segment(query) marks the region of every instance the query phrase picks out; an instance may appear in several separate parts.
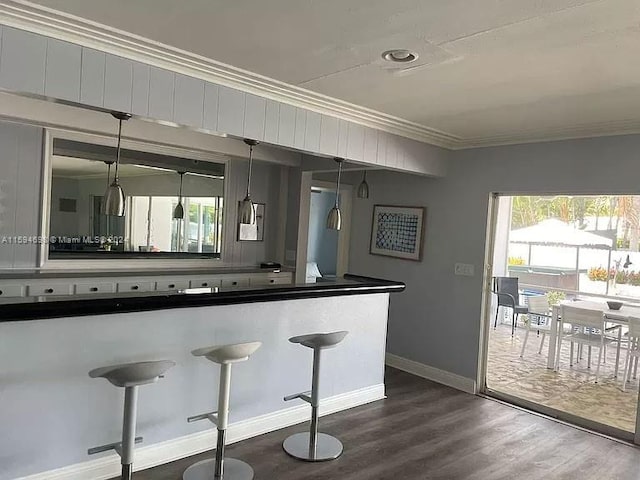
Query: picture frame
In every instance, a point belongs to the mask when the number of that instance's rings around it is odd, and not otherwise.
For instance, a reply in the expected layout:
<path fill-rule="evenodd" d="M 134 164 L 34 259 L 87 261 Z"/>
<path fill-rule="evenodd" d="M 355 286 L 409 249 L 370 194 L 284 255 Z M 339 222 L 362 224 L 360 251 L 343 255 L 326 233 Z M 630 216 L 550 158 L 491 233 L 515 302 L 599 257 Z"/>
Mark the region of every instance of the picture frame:
<path fill-rule="evenodd" d="M 374 205 L 373 210 L 370 249 L 370 254 L 385 256 L 415 261 L 421 261 L 423 256 L 423 242 L 426 220 L 426 208 L 413 206 Z"/>
<path fill-rule="evenodd" d="M 264 224 L 265 210 L 266 208 L 264 203 L 254 203 L 254 207 L 256 211 L 256 225 L 243 224 L 238 221 L 237 238 L 238 241 L 264 241 Z M 238 202 L 238 211 L 239 213 L 242 202 Z"/>

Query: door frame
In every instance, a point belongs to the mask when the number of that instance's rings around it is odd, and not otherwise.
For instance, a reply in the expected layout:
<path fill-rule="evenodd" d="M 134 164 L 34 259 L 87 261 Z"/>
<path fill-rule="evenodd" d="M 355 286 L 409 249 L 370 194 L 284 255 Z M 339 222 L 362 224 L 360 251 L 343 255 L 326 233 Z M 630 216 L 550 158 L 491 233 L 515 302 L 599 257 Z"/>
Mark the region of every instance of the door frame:
<path fill-rule="evenodd" d="M 617 440 L 621 440 L 640 445 L 640 388 L 638 394 L 636 408 L 636 425 L 635 432 L 630 432 L 608 425 L 595 422 L 589 419 L 577 416 L 490 388 L 486 382 L 489 336 L 491 327 L 493 295 L 491 291 L 491 282 L 493 274 L 493 261 L 495 250 L 497 226 L 499 210 L 499 199 L 504 196 L 535 195 L 534 193 L 511 193 L 507 194 L 495 192 L 489 194 L 489 199 L 485 243 L 485 248 L 482 289 L 481 321 L 480 326 L 477 379 L 477 390 L 479 394 L 505 402 L 543 415 L 578 428 L 585 429 L 600 435 L 605 435 Z"/>
<path fill-rule="evenodd" d="M 308 242 L 310 211 L 312 188 L 317 188 L 330 191 L 335 191 L 335 183 L 323 181 L 313 179 L 313 172 L 302 172 L 299 208 L 298 237 L 297 245 L 295 283 L 306 283 L 306 268 L 308 249 Z M 349 262 L 349 255 L 353 201 L 353 185 L 341 183 L 340 188 L 340 208 L 342 212 L 342 227 L 338 234 L 338 244 L 336 270 L 336 275 L 340 277 L 347 273 Z"/>

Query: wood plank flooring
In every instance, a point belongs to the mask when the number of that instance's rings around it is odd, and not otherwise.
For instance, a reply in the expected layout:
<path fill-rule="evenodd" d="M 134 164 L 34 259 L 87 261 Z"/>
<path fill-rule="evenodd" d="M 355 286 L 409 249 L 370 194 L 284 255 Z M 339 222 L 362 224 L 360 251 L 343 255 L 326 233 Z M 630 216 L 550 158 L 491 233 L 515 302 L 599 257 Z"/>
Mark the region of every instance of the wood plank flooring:
<path fill-rule="evenodd" d="M 244 460 L 254 466 L 256 480 L 384 480 L 470 479 L 479 480 L 507 479 L 530 480 L 542 479 L 583 480 L 636 480 L 640 478 L 640 449 L 632 447 L 592 434 L 489 400 L 457 391 L 394 369 L 387 369 L 387 399 L 326 417 L 321 418 L 321 431 L 337 436 L 345 446 L 345 453 L 336 461 L 314 464 L 300 462 L 288 457 L 281 448 L 282 441 L 289 435 L 306 429 L 305 423 L 228 446 L 227 455 Z M 134 480 L 180 480 L 186 467 L 198 460 L 212 457 L 212 451 L 200 455 L 136 473 Z"/>

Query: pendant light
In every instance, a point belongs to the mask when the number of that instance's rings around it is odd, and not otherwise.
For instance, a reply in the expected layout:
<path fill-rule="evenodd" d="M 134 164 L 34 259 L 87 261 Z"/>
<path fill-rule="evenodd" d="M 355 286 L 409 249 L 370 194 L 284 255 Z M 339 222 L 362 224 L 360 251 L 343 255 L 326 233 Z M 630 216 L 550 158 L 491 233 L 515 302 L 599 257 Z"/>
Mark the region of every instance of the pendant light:
<path fill-rule="evenodd" d="M 327 228 L 330 229 L 339 231 L 341 228 L 341 211 L 339 207 L 339 199 L 340 183 L 343 158 L 336 158 L 334 159 L 338 164 L 338 170 L 337 181 L 336 194 L 335 205 L 330 211 L 327 218 Z"/>
<path fill-rule="evenodd" d="M 244 199 L 241 203 L 239 214 L 239 224 L 245 224 L 256 225 L 256 214 L 255 207 L 250 196 L 250 189 L 252 170 L 252 165 L 253 147 L 260 143 L 256 140 L 246 139 L 243 141 L 250 147 L 249 154 L 249 161 L 246 194 Z"/>
<path fill-rule="evenodd" d="M 363 179 L 359 186 L 358 185 L 357 196 L 358 198 L 365 199 L 369 198 L 369 188 L 368 184 L 366 180 L 367 171 L 365 169 Z"/>
<path fill-rule="evenodd" d="M 173 214 L 174 219 L 184 219 L 184 210 L 182 202 L 182 193 L 183 181 L 183 177 L 186 172 L 182 171 L 177 172 L 180 176 L 179 198 L 178 203 L 175 208 Z"/>
<path fill-rule="evenodd" d="M 122 124 L 123 120 L 127 120 L 132 117 L 129 113 L 113 112 L 112 116 L 119 120 L 119 125 L 114 178 L 113 182 L 109 185 L 105 194 L 104 207 L 104 212 L 106 215 L 117 216 L 124 216 L 125 208 L 125 197 L 124 192 L 119 183 L 119 175 L 118 170 L 120 161 L 121 149 Z"/>

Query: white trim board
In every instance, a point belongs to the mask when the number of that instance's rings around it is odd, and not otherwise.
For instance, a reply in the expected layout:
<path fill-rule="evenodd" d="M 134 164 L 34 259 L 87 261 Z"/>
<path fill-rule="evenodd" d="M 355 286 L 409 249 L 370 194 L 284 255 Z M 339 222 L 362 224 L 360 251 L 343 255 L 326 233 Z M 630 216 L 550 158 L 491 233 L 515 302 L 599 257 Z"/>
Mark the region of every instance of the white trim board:
<path fill-rule="evenodd" d="M 465 377 L 411 360 L 392 354 L 386 353 L 385 363 L 389 366 L 426 379 L 472 394 L 477 394 L 476 380 Z"/>
<path fill-rule="evenodd" d="M 462 140 L 457 136 L 391 115 L 347 102 L 229 65 L 177 48 L 76 16 L 23 0 L 5 0 L 0 3 L 0 23 L 6 25 L 112 54 L 243 91 L 288 104 L 401 136 L 439 146 L 453 148 Z"/>
<path fill-rule="evenodd" d="M 216 445 L 217 431 L 213 428 L 192 434 L 136 449 L 134 467 L 136 471 L 142 470 L 201 453 L 211 449 Z M 233 443 L 307 421 L 310 416 L 310 408 L 306 403 L 242 421 L 230 425 L 227 435 L 227 444 Z M 101 458 L 27 476 L 15 480 L 106 480 L 120 475 L 120 457 L 116 454 L 111 454 Z M 379 384 L 321 400 L 320 415 L 323 416 L 386 398 L 384 384 Z"/>

